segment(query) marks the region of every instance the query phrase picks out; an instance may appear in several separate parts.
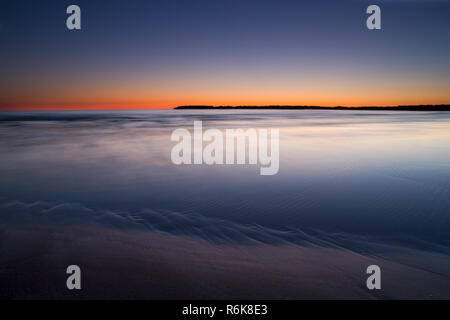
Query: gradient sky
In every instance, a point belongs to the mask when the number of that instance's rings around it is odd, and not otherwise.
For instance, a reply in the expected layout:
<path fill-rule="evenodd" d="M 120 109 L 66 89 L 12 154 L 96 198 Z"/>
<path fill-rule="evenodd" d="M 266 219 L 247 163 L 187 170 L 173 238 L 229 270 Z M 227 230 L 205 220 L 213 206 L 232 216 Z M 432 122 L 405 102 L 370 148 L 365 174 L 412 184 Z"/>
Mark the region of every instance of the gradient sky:
<path fill-rule="evenodd" d="M 291 1 L 283 0 L 195 0 L 188 1 L 157 0 L 72 0 L 12 1 L 0 0 L 0 109 L 165 108 L 188 104 L 240 105 L 288 104 L 293 105 L 381 105 L 450 103 L 450 1 L 432 0 L 389 0 L 384 1 L 342 0 Z M 66 7 L 71 4 L 80 5 L 82 12 L 82 31 L 69 31 L 66 27 Z M 375 3 L 382 8 L 382 31 L 371 31 L 366 28 L 366 7 Z"/>

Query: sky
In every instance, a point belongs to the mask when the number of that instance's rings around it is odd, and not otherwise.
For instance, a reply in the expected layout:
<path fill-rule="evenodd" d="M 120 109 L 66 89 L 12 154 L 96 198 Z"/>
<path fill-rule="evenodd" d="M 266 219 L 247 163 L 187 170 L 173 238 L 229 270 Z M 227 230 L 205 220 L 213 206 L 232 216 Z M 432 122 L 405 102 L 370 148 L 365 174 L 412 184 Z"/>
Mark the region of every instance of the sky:
<path fill-rule="evenodd" d="M 450 0 L 394 0 L 376 1 L 354 0 L 206 0 L 69 0 L 13 0 L 0 0 L 0 110 L 170 108 L 180 105 L 292 105 L 352 106 L 450 103 Z M 71 31 L 66 28 L 66 7 L 76 3 L 81 9 L 82 30 Z M 368 30 L 366 26 L 366 9 L 371 3 L 381 7 L 382 30 Z"/>

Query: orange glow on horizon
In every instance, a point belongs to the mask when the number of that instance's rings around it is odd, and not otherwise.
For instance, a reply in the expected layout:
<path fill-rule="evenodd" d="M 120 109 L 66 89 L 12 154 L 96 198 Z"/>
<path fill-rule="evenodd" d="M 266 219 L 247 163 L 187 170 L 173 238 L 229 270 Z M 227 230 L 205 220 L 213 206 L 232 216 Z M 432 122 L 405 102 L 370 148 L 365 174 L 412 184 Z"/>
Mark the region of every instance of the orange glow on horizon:
<path fill-rule="evenodd" d="M 143 101 L 135 102 L 132 101 L 128 102 L 124 101 L 105 103 L 72 103 L 64 102 L 60 103 L 56 102 L 44 103 L 0 103 L 0 111 L 31 111 L 82 110 L 139 110 L 172 109 L 178 106 L 185 105 L 227 106 L 272 106 L 276 105 L 289 106 L 314 106 L 331 107 L 342 106 L 346 107 L 377 106 L 382 107 L 386 106 L 409 105 L 438 105 L 449 104 L 449 99 L 425 99 L 393 99 L 389 101 L 379 99 L 353 100 L 336 100 L 332 99 L 290 100 L 281 99 L 277 100 L 273 99 L 264 100 L 254 99 L 194 99 L 172 100 L 174 101 L 161 100 L 161 102 L 147 102 Z"/>
<path fill-rule="evenodd" d="M 43 78 L 39 81 L 18 80 L 14 82 L 5 82 L 0 97 L 0 110 L 47 110 L 170 109 L 180 105 L 249 106 L 284 105 L 301 106 L 345 106 L 349 107 L 364 106 L 429 105 L 446 104 L 450 102 L 450 93 L 448 89 L 448 79 L 438 77 L 428 78 L 412 73 L 387 76 L 383 73 L 373 71 L 370 77 L 361 71 L 352 69 L 341 72 L 313 71 L 301 73 L 261 69 L 253 69 L 248 72 L 220 70 L 216 73 L 196 70 L 182 73 L 167 73 L 127 77 L 107 77 L 103 74 L 75 77 L 67 81 L 59 81 L 55 78 Z"/>
<path fill-rule="evenodd" d="M 368 84 L 347 81 L 343 84 L 336 81 L 328 81 L 323 84 L 310 80 L 299 83 L 290 82 L 286 83 L 277 82 L 271 83 L 256 82 L 248 83 L 230 82 L 218 83 L 203 81 L 197 84 L 194 80 L 189 83 L 171 83 L 150 84 L 146 82 L 124 83 L 106 83 L 98 84 L 87 82 L 77 86 L 67 86 L 63 84 L 45 83 L 21 90 L 14 88 L 4 92 L 0 98 L 0 110 L 94 110 L 169 109 L 182 105 L 243 106 L 267 106 L 271 105 L 316 106 L 332 107 L 339 106 L 353 107 L 362 106 L 430 105 L 448 104 L 450 100 L 450 94 L 443 85 L 398 82 L 394 83 L 386 81 L 378 83 L 378 87 L 369 88 Z"/>

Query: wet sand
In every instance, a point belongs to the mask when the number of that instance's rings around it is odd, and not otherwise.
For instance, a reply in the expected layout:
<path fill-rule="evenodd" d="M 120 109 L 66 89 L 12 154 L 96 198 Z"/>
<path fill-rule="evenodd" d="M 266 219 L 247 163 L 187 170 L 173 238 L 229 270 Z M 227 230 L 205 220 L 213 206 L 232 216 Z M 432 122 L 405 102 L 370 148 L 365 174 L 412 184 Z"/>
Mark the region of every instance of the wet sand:
<path fill-rule="evenodd" d="M 444 256 L 416 251 L 398 250 L 394 247 L 384 249 L 383 257 L 367 255 L 344 249 L 261 244 L 247 245 L 221 245 L 190 237 L 168 235 L 156 232 L 122 231 L 103 228 L 61 227 L 56 228 L 40 227 L 1 227 L 0 232 L 0 298 L 5 299 L 425 299 L 450 298 L 450 259 Z M 82 272 L 82 291 L 70 291 L 66 289 L 66 267 L 72 264 L 80 265 Z M 382 272 L 382 290 L 372 292 L 366 288 L 366 267 L 372 264 L 380 265 Z"/>

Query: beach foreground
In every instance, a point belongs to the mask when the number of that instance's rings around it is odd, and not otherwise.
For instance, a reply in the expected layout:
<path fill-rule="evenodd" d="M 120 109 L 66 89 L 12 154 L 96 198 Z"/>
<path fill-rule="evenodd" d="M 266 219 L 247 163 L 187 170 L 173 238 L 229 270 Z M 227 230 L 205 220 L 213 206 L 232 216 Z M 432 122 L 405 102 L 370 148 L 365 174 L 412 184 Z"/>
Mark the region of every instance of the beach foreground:
<path fill-rule="evenodd" d="M 387 299 L 429 299 L 450 298 L 450 262 L 447 257 L 424 252 L 406 251 L 400 248 L 372 245 L 372 248 L 384 249 L 383 255 L 365 255 L 345 249 L 333 248 L 304 247 L 288 245 L 277 246 L 260 244 L 227 246 L 212 244 L 202 240 L 175 236 L 142 232 L 126 232 L 103 229 L 81 228 L 28 228 L 8 229 L 2 228 L 0 232 L 0 253 L 2 265 L 0 273 L 0 297 L 10 299 Z M 81 267 L 83 279 L 81 291 L 67 291 L 66 286 L 66 267 L 75 261 Z M 383 271 L 382 291 L 367 291 L 365 268 L 373 263 L 379 265 Z"/>

